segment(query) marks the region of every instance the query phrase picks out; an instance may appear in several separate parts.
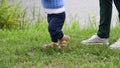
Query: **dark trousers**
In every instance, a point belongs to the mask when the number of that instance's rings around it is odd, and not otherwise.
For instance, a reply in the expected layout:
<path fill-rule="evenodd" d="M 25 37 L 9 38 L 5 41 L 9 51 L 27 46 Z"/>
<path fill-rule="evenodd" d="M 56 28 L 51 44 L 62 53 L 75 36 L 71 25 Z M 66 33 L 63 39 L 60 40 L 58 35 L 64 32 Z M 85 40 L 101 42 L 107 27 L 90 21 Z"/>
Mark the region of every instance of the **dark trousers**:
<path fill-rule="evenodd" d="M 114 2 L 119 14 L 119 20 L 120 18 L 120 0 L 98 0 L 100 1 L 100 22 L 99 29 L 97 35 L 102 38 L 109 38 L 110 30 L 111 19 L 112 13 L 112 5 L 113 1 L 114 1 Z"/>
<path fill-rule="evenodd" d="M 48 30 L 50 34 L 52 42 L 58 42 L 58 40 L 62 38 L 64 35 L 62 29 L 65 19 L 65 12 L 57 14 L 48 14 L 47 17 L 48 22 L 49 26 L 48 24 Z"/>

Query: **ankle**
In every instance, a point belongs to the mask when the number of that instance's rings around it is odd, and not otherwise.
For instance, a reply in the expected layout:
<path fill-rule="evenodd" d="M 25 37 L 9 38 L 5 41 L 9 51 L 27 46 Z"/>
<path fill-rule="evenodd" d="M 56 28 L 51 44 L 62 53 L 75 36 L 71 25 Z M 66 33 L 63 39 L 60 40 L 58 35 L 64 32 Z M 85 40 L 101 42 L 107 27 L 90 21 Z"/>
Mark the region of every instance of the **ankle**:
<path fill-rule="evenodd" d="M 108 39 L 110 37 L 106 37 L 100 36 L 98 33 L 97 35 L 98 37 L 102 39 Z"/>
<path fill-rule="evenodd" d="M 52 42 L 52 44 L 56 44 L 57 46 L 58 42 Z"/>
<path fill-rule="evenodd" d="M 67 35 L 64 35 L 60 40 L 61 41 L 67 41 L 71 38 Z"/>

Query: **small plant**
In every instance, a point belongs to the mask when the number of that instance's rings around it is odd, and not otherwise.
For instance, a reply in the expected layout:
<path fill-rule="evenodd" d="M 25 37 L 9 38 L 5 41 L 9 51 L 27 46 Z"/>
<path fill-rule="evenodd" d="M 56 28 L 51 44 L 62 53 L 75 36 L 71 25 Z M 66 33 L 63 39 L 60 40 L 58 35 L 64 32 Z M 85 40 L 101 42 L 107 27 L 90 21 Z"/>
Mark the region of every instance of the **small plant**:
<path fill-rule="evenodd" d="M 2 0 L 0 3 L 0 29 L 8 28 L 9 29 L 13 28 L 16 29 L 22 27 L 24 26 L 22 25 L 24 25 L 26 21 L 25 17 L 26 11 L 25 9 L 20 9 L 20 3 L 18 3 L 14 5 L 9 5 L 6 0 Z"/>

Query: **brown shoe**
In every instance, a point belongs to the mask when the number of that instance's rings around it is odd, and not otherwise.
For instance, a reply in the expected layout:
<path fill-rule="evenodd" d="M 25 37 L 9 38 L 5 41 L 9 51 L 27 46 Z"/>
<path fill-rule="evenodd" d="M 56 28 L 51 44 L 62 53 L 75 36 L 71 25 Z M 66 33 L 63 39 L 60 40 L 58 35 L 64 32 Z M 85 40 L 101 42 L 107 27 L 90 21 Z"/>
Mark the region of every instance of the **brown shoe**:
<path fill-rule="evenodd" d="M 59 47 L 61 49 L 65 48 L 67 46 L 68 42 L 70 39 L 71 38 L 67 35 L 63 36 L 64 37 L 60 40 Z"/>
<path fill-rule="evenodd" d="M 46 44 L 42 47 L 46 49 L 49 48 L 58 47 L 58 42 L 53 42 L 49 44 Z"/>

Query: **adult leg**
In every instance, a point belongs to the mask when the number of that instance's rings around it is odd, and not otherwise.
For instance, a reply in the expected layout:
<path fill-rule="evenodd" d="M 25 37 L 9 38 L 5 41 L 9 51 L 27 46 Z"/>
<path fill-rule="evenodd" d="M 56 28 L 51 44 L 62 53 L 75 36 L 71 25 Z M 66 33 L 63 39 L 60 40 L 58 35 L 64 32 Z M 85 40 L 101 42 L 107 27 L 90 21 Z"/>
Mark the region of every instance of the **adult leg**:
<path fill-rule="evenodd" d="M 120 0 L 114 0 L 114 2 L 119 14 L 119 21 L 120 19 Z"/>
<path fill-rule="evenodd" d="M 111 47 L 109 48 L 114 49 L 120 49 L 120 39 L 118 40 L 113 44 L 109 46 Z M 120 20 L 120 0 L 114 0 L 114 2 L 119 14 L 119 22 Z"/>
<path fill-rule="evenodd" d="M 97 35 L 101 38 L 109 38 L 110 28 L 111 21 L 112 11 L 112 0 L 99 0 L 100 2 L 100 22 L 99 29 Z"/>

